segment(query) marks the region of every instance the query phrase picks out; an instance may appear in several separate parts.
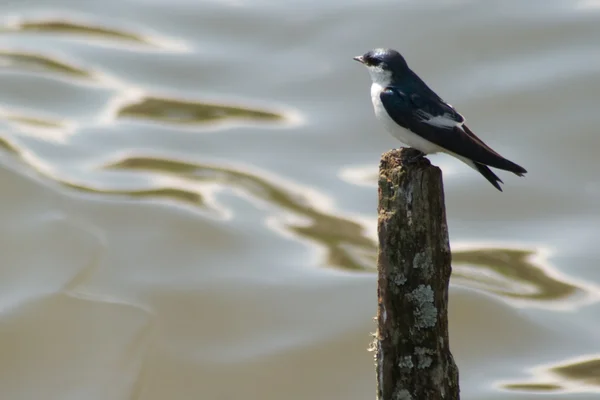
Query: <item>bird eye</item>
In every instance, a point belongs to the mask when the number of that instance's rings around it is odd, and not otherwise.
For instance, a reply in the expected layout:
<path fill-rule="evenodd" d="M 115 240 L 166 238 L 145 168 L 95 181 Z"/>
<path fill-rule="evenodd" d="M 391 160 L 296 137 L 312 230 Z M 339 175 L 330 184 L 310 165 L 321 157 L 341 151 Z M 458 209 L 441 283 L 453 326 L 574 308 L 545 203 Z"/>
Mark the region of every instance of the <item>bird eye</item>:
<path fill-rule="evenodd" d="M 367 56 L 366 59 L 366 61 L 367 65 L 372 66 L 376 66 L 380 64 L 381 62 L 382 61 L 376 58 L 371 56 Z"/>

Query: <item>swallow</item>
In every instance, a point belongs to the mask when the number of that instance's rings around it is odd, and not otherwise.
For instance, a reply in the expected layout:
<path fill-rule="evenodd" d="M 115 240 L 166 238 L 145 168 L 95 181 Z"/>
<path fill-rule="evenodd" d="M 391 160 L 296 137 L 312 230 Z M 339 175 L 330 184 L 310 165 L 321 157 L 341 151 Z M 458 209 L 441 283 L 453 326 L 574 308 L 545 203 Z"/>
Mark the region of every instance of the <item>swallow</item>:
<path fill-rule="evenodd" d="M 465 123 L 465 119 L 454 107 L 443 100 L 432 90 L 409 67 L 403 56 L 393 49 L 375 49 L 353 59 L 366 66 L 372 79 L 371 98 L 376 116 L 390 134 L 404 144 L 419 151 L 413 161 L 432 153 L 443 152 L 455 157 L 480 173 L 498 190 L 502 191 L 501 185 L 502 181 L 489 167 L 509 171 L 522 177 L 527 171 L 519 165 L 503 157 L 487 145 L 470 130 Z"/>

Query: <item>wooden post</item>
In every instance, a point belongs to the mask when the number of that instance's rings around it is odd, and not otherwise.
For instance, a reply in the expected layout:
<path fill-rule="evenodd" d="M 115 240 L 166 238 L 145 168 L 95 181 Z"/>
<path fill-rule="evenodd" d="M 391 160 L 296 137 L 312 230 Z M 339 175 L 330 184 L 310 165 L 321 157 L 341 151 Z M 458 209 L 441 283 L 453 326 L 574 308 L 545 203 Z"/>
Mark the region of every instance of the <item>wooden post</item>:
<path fill-rule="evenodd" d="M 375 340 L 377 371 L 377 400 L 459 400 L 458 370 L 449 349 L 448 326 L 448 288 L 451 271 L 451 257 L 445 211 L 443 187 L 441 171 L 424 158 L 413 161 L 416 153 L 412 148 L 388 151 L 382 157 L 380 165 L 378 220 L 379 249 L 378 258 L 378 329 Z"/>

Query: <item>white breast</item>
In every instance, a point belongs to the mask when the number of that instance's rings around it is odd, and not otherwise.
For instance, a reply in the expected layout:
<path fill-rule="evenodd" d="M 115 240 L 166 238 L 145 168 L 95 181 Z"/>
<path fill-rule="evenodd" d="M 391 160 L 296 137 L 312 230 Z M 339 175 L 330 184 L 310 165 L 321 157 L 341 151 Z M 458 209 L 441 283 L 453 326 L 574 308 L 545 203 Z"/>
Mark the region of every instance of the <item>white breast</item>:
<path fill-rule="evenodd" d="M 426 154 L 429 154 L 443 151 L 443 149 L 435 144 L 424 139 L 412 132 L 405 129 L 392 120 L 385 109 L 380 98 L 380 94 L 384 87 L 377 83 L 373 83 L 371 87 L 371 97 L 375 113 L 378 120 L 382 122 L 387 131 L 395 138 L 397 139 L 405 145 L 415 148 Z"/>

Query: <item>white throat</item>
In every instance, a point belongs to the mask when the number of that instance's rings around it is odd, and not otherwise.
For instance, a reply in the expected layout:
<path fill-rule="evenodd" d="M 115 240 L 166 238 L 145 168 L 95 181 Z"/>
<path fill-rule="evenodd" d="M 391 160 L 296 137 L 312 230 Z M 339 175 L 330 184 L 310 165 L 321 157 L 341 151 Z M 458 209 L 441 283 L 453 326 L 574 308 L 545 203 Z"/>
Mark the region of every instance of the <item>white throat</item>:
<path fill-rule="evenodd" d="M 392 79 L 392 74 L 390 70 L 385 70 L 379 66 L 374 67 L 367 67 L 372 80 L 373 84 L 377 84 L 379 86 L 386 87 L 391 83 Z"/>
<path fill-rule="evenodd" d="M 370 66 L 368 70 L 372 80 L 371 90 L 371 94 L 372 100 L 378 118 L 383 110 L 380 100 L 380 94 L 385 88 L 391 84 L 392 78 L 392 74 L 390 70 L 385 70 L 379 66 Z"/>

